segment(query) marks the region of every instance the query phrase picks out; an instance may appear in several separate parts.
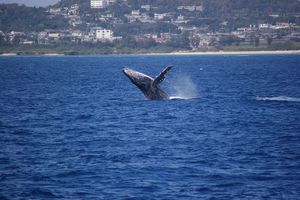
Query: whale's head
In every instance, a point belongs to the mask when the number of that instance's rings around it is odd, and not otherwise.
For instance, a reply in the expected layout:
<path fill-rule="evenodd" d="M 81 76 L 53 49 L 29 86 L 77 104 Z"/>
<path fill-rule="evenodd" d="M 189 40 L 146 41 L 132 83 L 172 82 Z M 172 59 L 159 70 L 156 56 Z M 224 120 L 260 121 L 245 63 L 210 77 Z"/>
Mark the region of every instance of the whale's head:
<path fill-rule="evenodd" d="M 134 84 L 140 89 L 144 92 L 146 90 L 150 87 L 153 80 L 152 78 L 144 74 L 128 68 L 124 68 L 123 71 L 123 72 L 131 81 Z"/>

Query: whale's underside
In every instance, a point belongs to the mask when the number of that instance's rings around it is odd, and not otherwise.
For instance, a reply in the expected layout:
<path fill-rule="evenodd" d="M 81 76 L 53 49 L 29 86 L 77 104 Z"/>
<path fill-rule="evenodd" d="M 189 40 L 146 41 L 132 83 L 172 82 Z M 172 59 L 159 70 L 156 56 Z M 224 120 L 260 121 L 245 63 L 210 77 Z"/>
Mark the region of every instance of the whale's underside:
<path fill-rule="evenodd" d="M 168 94 L 161 89 L 159 85 L 165 78 L 165 76 L 167 73 L 172 67 L 173 66 L 169 65 L 157 76 L 153 78 L 147 75 L 128 68 L 123 68 L 123 72 L 131 81 L 134 84 L 141 90 L 147 99 L 154 100 L 161 100 L 168 99 L 170 98 Z"/>

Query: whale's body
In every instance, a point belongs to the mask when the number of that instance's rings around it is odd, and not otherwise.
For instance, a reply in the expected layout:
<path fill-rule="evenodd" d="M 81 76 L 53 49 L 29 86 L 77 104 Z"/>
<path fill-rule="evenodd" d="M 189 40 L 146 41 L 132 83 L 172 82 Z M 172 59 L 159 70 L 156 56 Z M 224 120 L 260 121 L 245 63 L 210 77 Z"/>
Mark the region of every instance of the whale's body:
<path fill-rule="evenodd" d="M 161 100 L 168 99 L 170 98 L 168 94 L 161 89 L 159 85 L 165 78 L 166 73 L 172 68 L 172 66 L 168 66 L 155 78 L 153 78 L 149 76 L 144 74 L 128 68 L 123 68 L 123 72 L 131 81 L 134 84 L 141 90 L 147 99 L 154 100 Z"/>

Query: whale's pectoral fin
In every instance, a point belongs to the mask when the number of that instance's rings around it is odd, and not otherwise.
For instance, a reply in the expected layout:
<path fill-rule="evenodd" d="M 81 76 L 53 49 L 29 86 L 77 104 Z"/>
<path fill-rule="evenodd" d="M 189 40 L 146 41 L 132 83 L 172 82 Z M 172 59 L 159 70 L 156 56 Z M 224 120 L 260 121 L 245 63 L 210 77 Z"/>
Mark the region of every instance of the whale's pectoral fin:
<path fill-rule="evenodd" d="M 168 65 L 158 76 L 154 79 L 153 84 L 156 85 L 160 84 L 165 78 L 165 76 L 170 69 L 171 71 L 172 66 L 173 67 L 172 65 Z"/>

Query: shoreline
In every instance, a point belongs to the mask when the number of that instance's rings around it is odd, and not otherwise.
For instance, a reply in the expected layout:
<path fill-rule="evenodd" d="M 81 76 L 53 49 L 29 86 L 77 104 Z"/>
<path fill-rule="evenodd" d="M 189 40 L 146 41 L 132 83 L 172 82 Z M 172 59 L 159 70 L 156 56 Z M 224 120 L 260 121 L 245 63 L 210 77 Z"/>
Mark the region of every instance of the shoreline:
<path fill-rule="evenodd" d="M 278 50 L 274 51 L 218 51 L 204 52 L 200 52 L 182 51 L 166 53 L 151 53 L 145 55 L 270 55 L 289 54 L 299 54 L 300 56 L 300 50 Z"/>
<path fill-rule="evenodd" d="M 199 51 L 200 52 L 194 51 L 178 51 L 161 53 L 157 52 L 149 53 L 143 53 L 123 54 L 86 54 L 70 55 L 59 53 L 55 53 L 35 54 L 26 54 L 8 53 L 4 53 L 0 54 L 0 57 L 21 56 L 46 56 L 50 57 L 65 56 L 104 56 L 115 55 L 119 56 L 126 55 L 145 55 L 154 56 L 183 55 L 181 56 L 188 55 L 278 55 L 282 54 L 291 55 L 300 55 L 300 50 L 279 50 L 269 51 L 265 50 L 267 51 L 209 51 L 205 52 Z"/>

